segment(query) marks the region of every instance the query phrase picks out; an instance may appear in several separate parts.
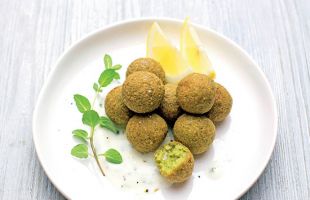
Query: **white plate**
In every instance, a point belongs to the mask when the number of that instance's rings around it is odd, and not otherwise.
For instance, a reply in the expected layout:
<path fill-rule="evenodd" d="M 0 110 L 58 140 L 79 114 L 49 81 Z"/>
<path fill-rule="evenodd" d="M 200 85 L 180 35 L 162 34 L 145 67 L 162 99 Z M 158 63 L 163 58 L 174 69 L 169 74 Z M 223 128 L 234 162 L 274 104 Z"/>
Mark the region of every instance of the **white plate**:
<path fill-rule="evenodd" d="M 129 63 L 136 58 L 145 56 L 146 48 L 145 42 L 148 30 L 153 21 L 159 22 L 165 32 L 178 45 L 180 29 L 182 22 L 170 19 L 143 19 L 124 22 L 96 31 L 78 42 L 62 55 L 47 80 L 40 94 L 33 118 L 33 138 L 39 159 L 47 175 L 62 194 L 71 199 L 135 199 L 139 198 L 158 199 L 228 199 L 236 199 L 246 192 L 258 178 L 266 166 L 274 148 L 277 131 L 277 114 L 275 102 L 268 82 L 261 70 L 248 54 L 232 41 L 217 33 L 204 27 L 195 25 L 197 31 L 206 47 L 217 73 L 217 81 L 224 85 L 230 92 L 234 100 L 234 104 L 230 116 L 221 124 L 217 127 L 216 138 L 210 150 L 203 155 L 196 158 L 194 172 L 192 178 L 182 185 L 172 187 L 162 183 L 151 159 L 148 164 L 136 163 L 139 167 L 135 174 L 142 179 L 145 178 L 145 182 L 129 187 L 118 175 L 132 167 L 132 155 L 140 159 L 139 155 L 133 150 L 126 150 L 129 145 L 123 134 L 116 136 L 106 130 L 97 130 L 96 137 L 98 151 L 103 151 L 109 147 L 117 146 L 124 156 L 124 164 L 115 166 L 102 160 L 103 165 L 108 168 L 108 178 L 102 177 L 92 159 L 80 161 L 70 156 L 70 149 L 78 142 L 72 137 L 71 130 L 78 128 L 85 128 L 81 122 L 81 115 L 77 110 L 73 102 L 73 94 L 80 93 L 90 98 L 94 96 L 92 85 L 97 79 L 103 68 L 102 56 L 106 53 L 110 54 L 114 62 L 124 65 L 121 73 L 122 79 Z M 102 98 L 113 87 L 122 83 L 118 81 L 104 91 Z M 121 140 L 123 144 L 112 144 L 115 139 Z M 128 176 L 128 181 L 132 183 L 137 181 Z M 104 109 L 97 107 L 102 115 L 104 113 Z M 153 192 L 154 188 L 159 186 L 159 191 Z M 148 193 L 142 192 L 146 188 L 150 189 Z M 111 141 L 105 138 L 111 136 Z M 121 184 L 126 185 L 121 188 Z"/>

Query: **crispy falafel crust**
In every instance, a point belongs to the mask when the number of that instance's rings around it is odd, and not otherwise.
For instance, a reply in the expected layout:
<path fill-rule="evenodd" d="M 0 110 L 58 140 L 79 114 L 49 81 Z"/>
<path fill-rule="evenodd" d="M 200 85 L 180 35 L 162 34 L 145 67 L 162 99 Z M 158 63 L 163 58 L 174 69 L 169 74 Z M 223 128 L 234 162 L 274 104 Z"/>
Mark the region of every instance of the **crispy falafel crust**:
<path fill-rule="evenodd" d="M 158 108 L 164 96 L 164 86 L 161 80 L 156 76 L 152 73 L 143 71 L 139 71 L 132 74 L 128 76 L 123 85 L 122 94 L 124 104 L 131 110 L 137 113 L 146 113 L 151 112 Z"/>
<path fill-rule="evenodd" d="M 176 92 L 177 85 L 175 84 L 167 84 L 163 87 L 165 87 L 165 92 L 164 97 L 161 103 L 160 107 L 160 111 L 164 118 L 165 118 L 170 121 L 174 121 L 180 115 L 181 111 L 181 109 L 177 101 Z"/>
<path fill-rule="evenodd" d="M 178 102 L 182 109 L 190 113 L 197 114 L 203 114 L 209 111 L 213 105 L 215 98 L 215 86 L 214 81 L 204 74 L 192 73 L 187 76 L 180 81 L 178 85 L 176 95 L 177 93 Z"/>
<path fill-rule="evenodd" d="M 127 138 L 134 148 L 138 151 L 142 153 L 146 153 L 151 152 L 157 149 L 166 137 L 168 131 L 168 127 L 166 121 L 161 117 L 157 114 L 153 113 L 154 114 L 142 115 L 135 115 L 131 118 L 127 124 L 126 128 L 126 132 Z"/>
<path fill-rule="evenodd" d="M 207 115 L 214 123 L 223 121 L 229 114 L 231 110 L 233 102 L 233 100 L 230 94 L 225 87 L 218 83 L 216 83 L 215 101 L 213 106 L 211 109 L 207 114 Z"/>
<path fill-rule="evenodd" d="M 165 72 L 159 62 L 151 58 L 139 58 L 135 60 L 128 66 L 126 73 L 127 78 L 130 74 L 131 74 L 138 71 L 147 71 L 153 73 L 165 83 L 166 82 L 165 77 Z"/>
<path fill-rule="evenodd" d="M 209 148 L 213 141 L 215 137 L 215 127 L 212 121 L 205 116 L 194 116 L 186 114 L 182 114 L 176 121 L 173 128 L 174 136 L 175 140 L 180 142 L 184 145 L 188 147 L 193 154 L 200 154 L 206 152 Z"/>
<path fill-rule="evenodd" d="M 127 108 L 123 102 L 122 97 L 122 86 L 117 86 L 119 87 L 116 87 L 109 92 L 106 97 L 104 107 L 105 105 L 105 111 L 108 117 L 115 123 L 123 127 L 125 127 L 128 121 L 132 115 L 132 112 Z"/>

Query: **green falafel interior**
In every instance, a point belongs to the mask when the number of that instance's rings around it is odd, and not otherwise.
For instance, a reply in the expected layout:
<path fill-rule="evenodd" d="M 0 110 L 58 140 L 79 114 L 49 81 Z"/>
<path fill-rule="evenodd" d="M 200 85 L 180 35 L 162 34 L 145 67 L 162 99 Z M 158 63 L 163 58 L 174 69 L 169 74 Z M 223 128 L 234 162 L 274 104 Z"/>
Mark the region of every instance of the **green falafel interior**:
<path fill-rule="evenodd" d="M 170 174 L 187 160 L 187 156 L 189 151 L 186 147 L 177 142 L 171 142 L 158 149 L 155 153 L 155 161 L 159 168 L 161 173 L 166 176 Z"/>

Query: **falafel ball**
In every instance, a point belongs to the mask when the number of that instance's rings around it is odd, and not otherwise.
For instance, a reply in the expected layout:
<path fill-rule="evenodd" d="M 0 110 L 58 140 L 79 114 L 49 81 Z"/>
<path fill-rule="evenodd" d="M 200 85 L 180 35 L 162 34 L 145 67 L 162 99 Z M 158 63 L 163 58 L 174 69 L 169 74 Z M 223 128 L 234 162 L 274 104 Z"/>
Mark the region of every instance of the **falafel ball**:
<path fill-rule="evenodd" d="M 107 95 L 105 101 L 105 111 L 108 117 L 115 123 L 123 127 L 125 127 L 128 121 L 132 115 L 132 112 L 127 108 L 123 102 L 122 97 L 122 86 L 118 86 L 111 90 Z"/>
<path fill-rule="evenodd" d="M 133 73 L 128 76 L 123 85 L 122 92 L 123 101 L 126 106 L 131 110 L 137 113 L 147 113 L 153 111 L 158 108 L 164 96 L 164 86 L 161 80 L 157 76 L 152 73 L 144 71 L 139 71 Z"/>
<path fill-rule="evenodd" d="M 213 80 L 206 75 L 197 73 L 193 73 L 188 75 L 180 81 L 178 85 L 176 95 L 177 93 L 178 102 L 182 109 L 190 113 L 197 114 L 202 114 L 208 112 L 211 108 L 214 102 L 215 96 L 215 85 Z"/>
<path fill-rule="evenodd" d="M 176 121 L 173 128 L 174 136 L 175 140 L 180 142 L 184 145 L 188 147 L 193 154 L 200 154 L 208 150 L 214 139 L 215 135 L 215 127 L 212 121 L 205 116 L 194 116 L 186 114 L 182 114 Z"/>
<path fill-rule="evenodd" d="M 170 183 L 180 183 L 185 181 L 189 178 L 191 177 L 193 171 L 194 163 L 194 159 L 193 155 L 187 147 L 180 143 L 175 141 L 166 144 L 157 150 L 154 155 L 154 158 L 161 175 L 165 177 Z"/>
<path fill-rule="evenodd" d="M 176 92 L 177 85 L 173 84 L 167 84 L 163 87 L 165 87 L 165 92 L 164 97 L 161 103 L 160 107 L 160 111 L 161 113 L 167 120 L 172 121 L 176 120 L 176 118 L 180 115 L 181 111 L 181 109 L 177 101 Z"/>
<path fill-rule="evenodd" d="M 129 65 L 127 69 L 126 76 L 128 76 L 133 73 L 139 71 L 147 71 L 153 73 L 165 83 L 165 72 L 159 62 L 151 58 L 139 58 L 135 60 Z"/>
<path fill-rule="evenodd" d="M 225 87 L 224 87 L 218 83 L 214 83 L 216 84 L 215 101 L 212 108 L 211 109 L 207 114 L 207 115 L 214 123 L 223 121 L 229 114 L 231 110 L 233 102 L 232 98 L 230 94 Z"/>
<path fill-rule="evenodd" d="M 134 148 L 138 151 L 142 153 L 146 153 L 151 152 L 157 149 L 166 137 L 168 131 L 168 127 L 167 124 L 164 119 L 157 114 L 153 113 L 155 114 L 143 115 L 134 115 L 128 122 L 126 128 L 126 132 L 127 138 Z"/>

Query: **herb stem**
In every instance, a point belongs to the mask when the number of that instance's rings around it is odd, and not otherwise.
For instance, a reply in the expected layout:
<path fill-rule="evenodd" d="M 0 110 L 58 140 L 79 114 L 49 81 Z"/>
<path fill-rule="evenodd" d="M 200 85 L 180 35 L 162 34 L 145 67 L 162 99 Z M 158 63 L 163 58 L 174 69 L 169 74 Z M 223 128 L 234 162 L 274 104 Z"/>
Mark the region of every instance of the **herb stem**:
<path fill-rule="evenodd" d="M 93 154 L 97 164 L 103 176 L 105 176 L 105 174 L 99 161 L 98 156 L 96 152 L 96 150 L 93 142 L 94 136 L 94 129 L 92 126 L 90 134 L 90 143 Z"/>

